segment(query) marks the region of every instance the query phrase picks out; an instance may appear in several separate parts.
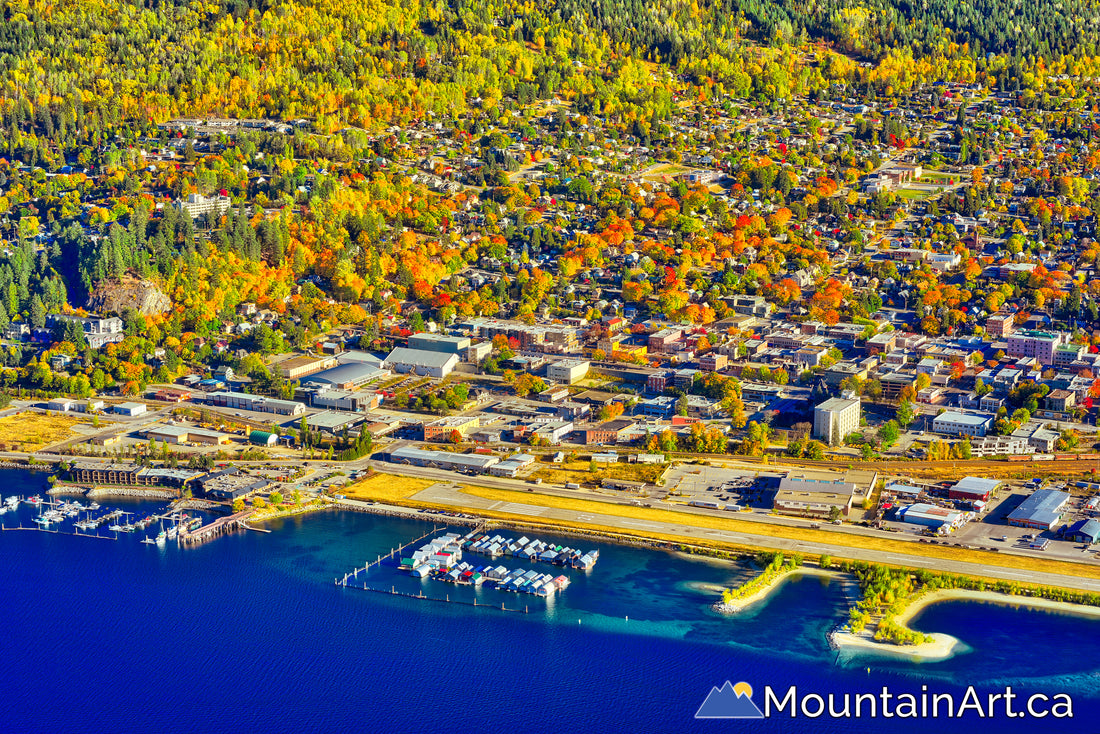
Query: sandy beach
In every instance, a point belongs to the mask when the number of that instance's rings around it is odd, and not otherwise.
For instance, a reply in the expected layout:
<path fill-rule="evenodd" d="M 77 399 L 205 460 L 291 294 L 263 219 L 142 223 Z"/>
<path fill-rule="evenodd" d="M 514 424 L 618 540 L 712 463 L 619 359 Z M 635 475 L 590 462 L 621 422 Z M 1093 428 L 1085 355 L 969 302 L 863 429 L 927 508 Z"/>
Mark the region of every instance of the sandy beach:
<path fill-rule="evenodd" d="M 746 597 L 736 599 L 730 602 L 719 601 L 712 607 L 718 613 L 730 615 L 739 613 L 759 602 L 764 600 L 780 587 L 787 581 L 796 576 L 837 577 L 838 573 L 833 571 L 817 568 L 800 566 L 786 571 L 776 577 L 772 582 Z"/>
<path fill-rule="evenodd" d="M 1027 607 L 1071 614 L 1100 618 L 1100 607 L 1096 607 L 1031 597 L 1001 594 L 996 592 L 959 589 L 941 589 L 921 595 L 912 601 L 903 612 L 895 617 L 895 623 L 904 627 L 909 627 L 909 622 L 928 606 L 947 601 L 979 601 L 1017 607 Z M 847 652 L 866 653 L 905 659 L 916 662 L 938 662 L 968 651 L 969 647 L 959 639 L 943 633 L 926 633 L 935 639 L 931 642 L 914 645 L 900 645 L 876 642 L 871 637 L 843 632 L 835 632 L 830 635 L 830 642 L 836 649 Z"/>
<path fill-rule="evenodd" d="M 877 642 L 873 638 L 840 631 L 830 633 L 830 643 L 835 649 L 845 652 L 870 654 L 908 660 L 912 662 L 939 662 L 950 658 L 958 654 L 969 651 L 969 647 L 953 636 L 941 633 L 930 634 L 934 641 L 913 645 L 899 645 Z"/>

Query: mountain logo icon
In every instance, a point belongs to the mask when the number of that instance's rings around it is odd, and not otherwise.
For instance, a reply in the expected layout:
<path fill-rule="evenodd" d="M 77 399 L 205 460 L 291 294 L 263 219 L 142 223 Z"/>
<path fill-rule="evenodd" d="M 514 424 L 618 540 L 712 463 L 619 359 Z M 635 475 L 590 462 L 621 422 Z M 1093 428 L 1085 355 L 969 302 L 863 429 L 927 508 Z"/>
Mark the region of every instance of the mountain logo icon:
<path fill-rule="evenodd" d="M 763 713 L 752 700 L 752 688 L 747 682 L 740 682 L 734 686 L 728 679 L 721 688 L 713 687 L 695 715 L 695 719 L 761 719 L 765 718 Z"/>

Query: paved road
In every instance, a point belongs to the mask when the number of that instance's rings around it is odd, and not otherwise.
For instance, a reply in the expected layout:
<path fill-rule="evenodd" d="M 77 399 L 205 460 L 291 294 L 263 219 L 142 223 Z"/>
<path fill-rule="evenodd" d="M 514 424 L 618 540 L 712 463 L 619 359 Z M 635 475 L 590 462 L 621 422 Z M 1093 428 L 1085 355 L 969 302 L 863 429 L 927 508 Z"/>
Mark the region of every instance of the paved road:
<path fill-rule="evenodd" d="M 659 532 L 707 541 L 720 541 L 783 551 L 822 554 L 880 563 L 888 563 L 1031 583 L 1046 584 L 1100 592 L 1100 581 L 1061 574 L 1041 573 L 1001 568 L 973 562 L 950 561 L 903 553 L 894 554 L 848 547 L 840 536 L 837 544 L 799 541 L 749 533 L 705 529 L 677 522 L 674 513 L 682 515 L 722 515 L 708 510 L 681 506 L 668 510 L 669 521 L 643 521 L 602 513 L 581 513 L 514 502 L 495 503 L 451 489 L 444 492 L 437 486 L 415 495 L 416 499 L 467 509 L 492 509 L 515 514 L 580 523 L 594 523 L 636 531 Z M 444 483 L 460 483 L 515 491 L 534 490 L 533 486 L 519 480 L 487 476 L 467 477 L 443 470 L 380 462 L 364 458 L 356 461 L 339 464 L 320 461 L 306 462 L 300 459 L 234 463 L 241 464 L 308 466 L 319 472 L 331 469 L 345 472 L 370 466 L 381 472 L 427 479 Z M 614 512 L 613 506 L 630 504 L 630 499 L 588 491 L 565 490 L 543 485 L 538 488 L 539 493 L 608 503 L 608 512 Z M 746 515 L 742 519 L 771 524 L 808 525 L 808 521 L 784 518 L 778 523 L 771 517 Z M 886 533 L 848 526 L 828 529 L 834 532 L 887 537 Z M 0 458 L 25 459 L 29 455 L 19 452 L 0 452 Z M 889 539 L 915 542 L 914 538 L 898 534 L 888 534 Z"/>
<path fill-rule="evenodd" d="M 823 554 L 876 563 L 883 563 L 1021 582 L 1100 592 L 1100 580 L 1083 578 L 1068 575 L 1011 569 L 971 562 L 946 560 L 902 553 L 891 553 L 809 541 L 804 541 L 747 533 L 694 527 L 676 522 L 670 510 L 668 521 L 642 520 L 601 513 L 590 513 L 512 502 L 496 501 L 462 493 L 453 485 L 437 484 L 414 495 L 414 499 L 468 509 L 507 513 L 529 518 L 604 525 L 630 531 L 676 535 L 701 542 L 716 541 L 740 544 L 792 553 Z"/>

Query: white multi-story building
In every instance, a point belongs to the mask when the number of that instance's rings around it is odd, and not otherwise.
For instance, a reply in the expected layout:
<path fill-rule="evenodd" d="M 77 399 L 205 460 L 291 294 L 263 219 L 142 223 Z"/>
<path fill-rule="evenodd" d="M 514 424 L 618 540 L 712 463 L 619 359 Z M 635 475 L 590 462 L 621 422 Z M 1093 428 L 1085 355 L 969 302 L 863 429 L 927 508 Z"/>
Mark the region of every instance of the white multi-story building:
<path fill-rule="evenodd" d="M 861 415 L 860 399 L 856 398 L 830 398 L 814 408 L 813 437 L 832 445 L 837 445 L 841 443 L 845 436 L 859 428 Z"/>
<path fill-rule="evenodd" d="M 971 455 L 976 457 L 1006 455 L 1033 454 L 1035 450 L 1025 437 L 1015 436 L 987 436 L 971 442 Z"/>
<path fill-rule="evenodd" d="M 212 214 L 219 217 L 231 207 L 231 200 L 225 196 L 218 196 L 208 197 L 194 193 L 188 195 L 184 200 L 175 202 L 174 207 L 188 214 L 192 219 L 196 219 L 206 214 Z"/>
<path fill-rule="evenodd" d="M 80 325 L 90 346 L 95 349 L 110 343 L 121 342 L 124 337 L 124 324 L 121 318 L 93 316 L 84 317 L 62 314 L 49 315 L 48 322 L 51 326 L 65 322 L 73 322 Z"/>
<path fill-rule="evenodd" d="M 585 377 L 589 370 L 591 363 L 586 360 L 563 360 L 550 364 L 547 369 L 547 377 L 554 382 L 569 385 Z"/>
<path fill-rule="evenodd" d="M 964 435 L 974 437 L 984 437 L 993 421 L 993 416 L 947 411 L 937 416 L 933 421 L 933 432 L 948 435 Z"/>

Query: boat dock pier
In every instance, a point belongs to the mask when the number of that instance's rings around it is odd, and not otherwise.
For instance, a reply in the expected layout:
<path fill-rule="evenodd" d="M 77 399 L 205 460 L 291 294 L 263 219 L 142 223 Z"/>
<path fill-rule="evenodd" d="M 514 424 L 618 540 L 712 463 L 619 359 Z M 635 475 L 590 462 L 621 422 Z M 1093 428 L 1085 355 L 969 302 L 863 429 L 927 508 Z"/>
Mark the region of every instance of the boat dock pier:
<path fill-rule="evenodd" d="M 0 525 L 0 532 L 15 531 L 34 531 L 55 534 L 68 535 L 76 537 L 96 538 L 110 540 L 118 540 L 117 536 L 94 534 L 56 530 L 52 530 L 42 527 L 25 527 L 21 525 L 17 527 L 7 527 Z"/>
<path fill-rule="evenodd" d="M 89 518 L 86 522 L 87 527 L 95 529 L 111 522 L 123 516 L 123 510 L 115 510 L 106 514 L 93 518 Z"/>
<path fill-rule="evenodd" d="M 443 598 L 429 596 L 422 593 L 416 594 L 405 592 L 396 591 L 395 586 L 388 590 L 372 587 L 365 584 L 361 586 L 341 584 L 337 582 L 337 586 L 345 586 L 346 588 L 362 590 L 370 592 L 421 600 L 490 609 L 506 612 L 529 614 L 529 608 L 525 605 L 523 609 L 507 607 L 503 602 L 499 607 L 491 604 L 479 604 L 476 599 L 472 602 L 449 599 L 449 595 Z"/>
<path fill-rule="evenodd" d="M 244 520 L 251 515 L 252 509 L 247 509 L 229 516 L 222 517 L 185 534 L 181 533 L 180 538 L 180 543 L 197 543 L 231 531 L 244 524 Z"/>
<path fill-rule="evenodd" d="M 396 548 L 392 548 L 389 554 L 384 556 L 379 555 L 374 562 L 368 562 L 361 568 L 357 568 L 352 571 L 345 574 L 342 579 L 335 579 L 335 585 L 339 585 L 348 586 L 348 580 L 357 578 L 359 572 L 367 572 L 372 568 L 380 566 L 383 561 L 391 559 L 396 555 L 410 546 L 445 528 L 433 525 L 432 529 L 421 536 L 410 541 Z"/>

